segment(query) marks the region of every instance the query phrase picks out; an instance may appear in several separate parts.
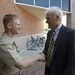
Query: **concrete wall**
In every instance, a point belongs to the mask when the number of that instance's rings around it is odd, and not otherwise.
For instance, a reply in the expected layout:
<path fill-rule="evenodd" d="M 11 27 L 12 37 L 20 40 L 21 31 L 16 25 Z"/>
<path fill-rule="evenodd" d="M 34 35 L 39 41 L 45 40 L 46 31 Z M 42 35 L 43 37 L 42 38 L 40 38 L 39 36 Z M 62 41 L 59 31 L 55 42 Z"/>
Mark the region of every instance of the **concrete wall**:
<path fill-rule="evenodd" d="M 74 29 L 75 29 L 75 0 L 71 0 L 71 14 L 68 14 L 67 17 L 67 23 L 68 27 L 70 27 Z"/>
<path fill-rule="evenodd" d="M 75 0 L 72 0 L 72 8 L 71 19 L 71 27 L 75 29 Z"/>

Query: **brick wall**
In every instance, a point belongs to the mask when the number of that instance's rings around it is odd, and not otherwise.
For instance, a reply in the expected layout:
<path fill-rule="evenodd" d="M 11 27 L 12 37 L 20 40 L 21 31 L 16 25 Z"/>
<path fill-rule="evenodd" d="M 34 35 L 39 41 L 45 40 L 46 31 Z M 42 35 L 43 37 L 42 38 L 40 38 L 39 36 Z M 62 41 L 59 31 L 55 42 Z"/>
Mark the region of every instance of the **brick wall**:
<path fill-rule="evenodd" d="M 3 31 L 3 28 L 2 19 L 5 14 L 10 13 L 18 15 L 21 21 L 22 31 L 21 29 L 21 34 L 18 36 L 21 36 L 33 34 L 39 33 L 43 31 L 43 22 L 39 19 L 33 15 L 28 12 L 24 10 L 19 6 L 15 4 L 14 5 L 14 0 L 0 0 L 0 35 Z"/>
<path fill-rule="evenodd" d="M 21 22 L 21 28 L 22 26 L 21 33 L 20 34 L 16 36 L 18 44 L 20 47 L 20 49 L 24 49 L 25 48 L 26 40 L 28 40 L 28 38 L 25 39 L 25 37 L 30 36 L 28 35 L 38 34 L 43 32 L 43 21 L 33 15 L 26 11 L 18 5 L 17 6 L 14 2 L 14 0 L 0 0 L 0 37 L 1 35 L 2 34 L 4 30 L 3 26 L 2 21 L 4 15 L 10 13 L 10 14 L 14 14 L 18 15 L 19 18 Z"/>

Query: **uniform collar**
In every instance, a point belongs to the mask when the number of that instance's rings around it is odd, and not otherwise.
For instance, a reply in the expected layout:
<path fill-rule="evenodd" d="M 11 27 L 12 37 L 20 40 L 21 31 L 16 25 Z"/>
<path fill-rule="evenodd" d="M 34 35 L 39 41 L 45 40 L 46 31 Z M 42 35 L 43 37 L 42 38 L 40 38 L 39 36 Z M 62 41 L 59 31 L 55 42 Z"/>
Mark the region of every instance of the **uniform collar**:
<path fill-rule="evenodd" d="M 3 35 L 6 41 L 7 40 L 9 42 L 13 43 L 13 38 L 8 35 L 8 34 L 4 32 Z"/>

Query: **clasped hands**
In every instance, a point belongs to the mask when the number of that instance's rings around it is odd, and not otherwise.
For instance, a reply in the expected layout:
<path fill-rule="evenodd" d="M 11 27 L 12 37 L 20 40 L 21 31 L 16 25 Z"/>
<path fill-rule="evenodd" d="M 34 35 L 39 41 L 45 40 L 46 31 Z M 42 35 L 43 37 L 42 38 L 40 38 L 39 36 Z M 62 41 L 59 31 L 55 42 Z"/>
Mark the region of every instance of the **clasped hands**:
<path fill-rule="evenodd" d="M 45 61 L 45 55 L 41 52 L 40 51 L 37 55 L 39 56 L 39 61 Z"/>

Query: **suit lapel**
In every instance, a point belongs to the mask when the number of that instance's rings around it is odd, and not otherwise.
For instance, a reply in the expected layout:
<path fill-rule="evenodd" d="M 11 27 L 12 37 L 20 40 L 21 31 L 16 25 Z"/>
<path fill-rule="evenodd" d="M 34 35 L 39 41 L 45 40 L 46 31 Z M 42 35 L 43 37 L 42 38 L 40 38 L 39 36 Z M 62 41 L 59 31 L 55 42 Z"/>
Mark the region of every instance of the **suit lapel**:
<path fill-rule="evenodd" d="M 55 42 L 53 54 L 54 55 L 56 51 L 58 46 L 59 46 L 59 44 L 61 41 L 64 35 L 65 29 L 65 27 L 63 25 L 60 30 L 57 38 Z"/>

